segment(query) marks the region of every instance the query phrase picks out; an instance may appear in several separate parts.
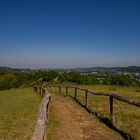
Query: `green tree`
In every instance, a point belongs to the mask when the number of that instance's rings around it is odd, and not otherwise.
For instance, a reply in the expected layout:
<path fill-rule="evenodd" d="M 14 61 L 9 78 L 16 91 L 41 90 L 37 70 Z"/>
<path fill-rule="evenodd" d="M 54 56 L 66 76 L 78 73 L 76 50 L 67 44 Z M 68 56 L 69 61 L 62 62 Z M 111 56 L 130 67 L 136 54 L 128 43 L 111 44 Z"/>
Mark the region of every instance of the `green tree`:
<path fill-rule="evenodd" d="M 13 87 L 18 87 L 19 86 L 17 78 L 14 74 L 10 73 L 3 75 L 0 80 L 0 89 L 9 89 Z"/>

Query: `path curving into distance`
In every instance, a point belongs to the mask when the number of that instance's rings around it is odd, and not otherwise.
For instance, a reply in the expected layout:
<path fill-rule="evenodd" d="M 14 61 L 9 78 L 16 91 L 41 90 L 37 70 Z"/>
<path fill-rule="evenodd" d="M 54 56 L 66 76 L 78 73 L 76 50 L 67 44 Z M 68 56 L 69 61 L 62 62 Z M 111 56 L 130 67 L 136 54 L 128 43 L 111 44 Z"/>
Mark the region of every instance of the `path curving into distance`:
<path fill-rule="evenodd" d="M 65 97 L 61 95 L 53 94 L 52 93 L 52 98 L 51 102 L 50 113 L 49 123 L 48 130 L 48 140 L 122 140 L 123 138 L 118 134 L 99 121 L 95 116 L 89 113 L 83 108 L 73 100 L 69 97 Z"/>

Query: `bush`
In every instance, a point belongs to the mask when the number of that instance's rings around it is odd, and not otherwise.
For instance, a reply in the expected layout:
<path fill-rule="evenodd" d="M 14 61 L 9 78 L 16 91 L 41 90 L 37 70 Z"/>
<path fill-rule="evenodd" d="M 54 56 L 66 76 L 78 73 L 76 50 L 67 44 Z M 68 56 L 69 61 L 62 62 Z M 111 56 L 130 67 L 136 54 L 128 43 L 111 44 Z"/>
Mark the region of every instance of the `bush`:
<path fill-rule="evenodd" d="M 132 79 L 129 75 L 117 75 L 112 77 L 111 76 L 110 84 L 112 85 L 125 86 L 134 86 L 136 82 L 134 81 L 136 80 Z"/>

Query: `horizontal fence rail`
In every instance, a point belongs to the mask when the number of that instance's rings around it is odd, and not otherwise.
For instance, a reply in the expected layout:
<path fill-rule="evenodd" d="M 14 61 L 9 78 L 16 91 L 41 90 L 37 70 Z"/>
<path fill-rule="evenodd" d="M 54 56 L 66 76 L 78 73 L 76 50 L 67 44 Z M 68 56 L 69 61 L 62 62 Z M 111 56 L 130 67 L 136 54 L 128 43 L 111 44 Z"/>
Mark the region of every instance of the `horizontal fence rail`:
<path fill-rule="evenodd" d="M 115 99 L 122 102 L 129 104 L 133 106 L 139 107 L 140 109 L 140 101 L 129 99 L 125 97 L 110 93 L 105 93 L 97 92 L 82 88 L 80 88 L 76 86 L 68 86 L 52 85 L 48 85 L 45 87 L 49 88 L 53 88 L 55 87 L 59 88 L 60 95 L 61 93 L 61 88 L 65 88 L 66 90 L 66 95 L 68 95 L 68 89 L 73 88 L 75 90 L 74 93 L 74 98 L 76 101 L 77 93 L 78 90 L 86 92 L 85 93 L 85 106 L 87 109 L 87 105 L 88 99 L 87 100 L 88 94 L 91 94 L 99 96 L 105 96 L 109 97 L 109 101 L 110 111 L 109 109 L 110 114 L 110 118 L 113 124 L 114 118 L 113 108 L 114 102 L 113 103 L 114 99 Z"/>
<path fill-rule="evenodd" d="M 47 89 L 48 88 L 40 87 L 33 87 L 33 91 L 40 95 L 42 97 L 42 101 L 41 101 L 38 113 L 36 126 L 35 129 L 35 130 L 32 136 L 31 140 L 46 140 L 47 127 L 48 117 L 49 110 L 50 104 L 51 96 Z"/>

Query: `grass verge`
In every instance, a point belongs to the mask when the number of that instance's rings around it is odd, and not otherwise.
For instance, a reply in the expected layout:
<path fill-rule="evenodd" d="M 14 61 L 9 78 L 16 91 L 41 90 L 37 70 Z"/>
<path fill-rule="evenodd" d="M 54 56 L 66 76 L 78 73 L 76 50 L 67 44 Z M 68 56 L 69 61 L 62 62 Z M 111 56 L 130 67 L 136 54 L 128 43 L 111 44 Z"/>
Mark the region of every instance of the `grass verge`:
<path fill-rule="evenodd" d="M 55 138 L 55 133 L 57 126 L 58 128 L 59 123 L 57 119 L 56 115 L 52 106 L 51 104 L 49 115 L 48 129 L 47 134 L 47 140 L 54 140 Z"/>
<path fill-rule="evenodd" d="M 40 97 L 37 94 L 33 93 L 31 88 L 26 88 L 22 89 L 12 89 L 8 90 L 0 91 L 0 140 L 30 140 L 31 137 L 35 127 L 38 109 L 40 101 Z"/>

